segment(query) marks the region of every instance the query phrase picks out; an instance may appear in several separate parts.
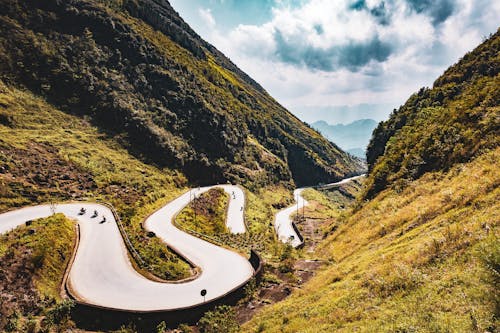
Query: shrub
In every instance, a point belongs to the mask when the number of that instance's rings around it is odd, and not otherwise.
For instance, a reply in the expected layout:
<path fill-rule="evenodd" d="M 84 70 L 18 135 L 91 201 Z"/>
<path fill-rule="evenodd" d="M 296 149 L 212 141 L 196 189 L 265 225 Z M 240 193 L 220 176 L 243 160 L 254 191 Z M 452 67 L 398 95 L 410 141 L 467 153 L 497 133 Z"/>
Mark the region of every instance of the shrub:
<path fill-rule="evenodd" d="M 213 311 L 206 312 L 204 316 L 200 320 L 198 324 L 201 333 L 235 333 L 239 331 L 240 327 L 236 320 L 236 315 L 234 309 L 226 305 L 216 307 Z"/>
<path fill-rule="evenodd" d="M 167 330 L 167 323 L 166 325 L 165 321 L 163 321 L 159 323 L 156 328 L 156 332 L 159 333 L 165 333 Z"/>
<path fill-rule="evenodd" d="M 49 323 L 52 324 L 57 324 L 69 318 L 72 309 L 75 305 L 74 301 L 70 300 L 64 300 L 63 302 L 59 303 L 54 307 L 48 311 L 46 318 Z"/>

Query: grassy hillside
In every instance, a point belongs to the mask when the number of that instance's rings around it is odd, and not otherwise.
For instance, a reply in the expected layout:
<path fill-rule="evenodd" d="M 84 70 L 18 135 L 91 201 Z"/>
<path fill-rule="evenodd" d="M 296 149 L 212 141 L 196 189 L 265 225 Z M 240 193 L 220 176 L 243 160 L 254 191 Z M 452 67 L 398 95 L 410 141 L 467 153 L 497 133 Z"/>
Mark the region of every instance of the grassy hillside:
<path fill-rule="evenodd" d="M 86 121 L 66 114 L 49 105 L 42 99 L 16 89 L 7 87 L 0 82 L 0 115 L 3 120 L 0 125 L 0 212 L 21 206 L 53 201 L 80 199 L 100 200 L 112 203 L 116 207 L 135 246 L 146 263 L 146 269 L 164 278 L 173 279 L 183 278 L 190 274 L 189 266 L 172 253 L 156 238 L 149 238 L 140 226 L 140 222 L 154 209 L 182 192 L 182 187 L 186 181 L 184 176 L 166 169 L 161 170 L 144 164 L 129 154 L 119 144 L 117 140 L 109 138 Z"/>
<path fill-rule="evenodd" d="M 368 154 L 370 169 L 363 194 L 354 210 L 343 214 L 334 211 L 334 205 L 323 204 L 323 210 L 317 214 L 334 220 L 325 229 L 327 236 L 317 253 L 330 263 L 318 275 L 288 299 L 263 310 L 243 327 L 246 332 L 495 332 L 499 328 L 500 300 L 498 293 L 500 270 L 499 224 L 500 202 L 499 141 L 500 32 L 497 32 L 436 81 L 433 89 L 423 89 L 413 96 L 374 131 Z M 304 193 L 314 198 L 315 192 Z"/>
<path fill-rule="evenodd" d="M 0 236 L 0 297 L 0 332 L 35 332 L 40 328 L 48 331 L 55 323 L 62 329 L 72 326 L 66 316 L 71 305 L 66 301 L 62 301 L 60 295 L 64 271 L 73 251 L 75 236 L 75 224 L 59 214 L 48 218 L 34 221 L 28 226 L 23 226 L 7 234 Z"/>
<path fill-rule="evenodd" d="M 500 206 L 500 175 L 498 168 L 500 148 L 483 155 L 470 163 L 455 165 L 449 172 L 429 172 L 399 193 L 391 189 L 385 190 L 359 210 L 351 214 L 325 241 L 319 252 L 330 264 L 299 291 L 293 293 L 289 299 L 265 309 L 243 327 L 245 332 L 471 332 L 497 331 L 500 300 L 497 294 L 500 256 L 498 237 L 498 226 Z"/>
<path fill-rule="evenodd" d="M 176 217 L 176 223 L 181 229 L 190 230 L 210 236 L 226 233 L 228 233 L 226 225 L 226 211 L 229 199 L 229 195 L 220 188 L 214 188 L 202 194 L 191 202 L 191 204 L 182 210 Z"/>
<path fill-rule="evenodd" d="M 68 2 L 55 1 L 7 0 L 0 3 L 0 78 L 14 86 L 24 87 L 45 98 L 62 111 L 84 117 L 110 136 L 117 136 L 131 154 L 144 161 L 182 171 L 193 183 L 208 184 L 228 181 L 242 183 L 251 188 L 280 184 L 292 187 L 294 182 L 298 184 L 312 184 L 331 181 L 360 172 L 363 167 L 360 161 L 343 152 L 281 106 L 258 85 L 212 46 L 205 42 L 189 28 L 167 2 L 154 0 L 132 1 L 83 0 Z"/>
<path fill-rule="evenodd" d="M 7 86 L 0 81 L 0 212 L 22 206 L 55 201 L 63 201 L 79 199 L 105 201 L 113 204 L 121 218 L 135 248 L 146 263 L 144 270 L 165 279 L 172 280 L 185 278 L 191 274 L 189 266 L 155 237 L 150 237 L 141 226 L 142 220 L 153 211 L 187 190 L 187 180 L 181 173 L 166 168 L 162 169 L 146 164 L 130 154 L 121 145 L 120 138 L 111 138 L 84 119 L 62 112 L 31 93 Z M 246 220 L 249 226 L 249 232 L 239 237 L 226 235 L 221 241 L 241 250 L 247 250 L 252 246 L 262 250 L 264 256 L 272 255 L 276 241 L 273 228 L 270 224 L 274 213 L 292 201 L 291 192 L 282 186 L 270 186 L 247 192 Z"/>
<path fill-rule="evenodd" d="M 500 108 L 500 30 L 470 53 L 466 54 L 457 64 L 449 68 L 441 77 L 436 80 L 432 89 L 424 88 L 412 96 L 399 110 L 395 110 L 388 121 L 380 123 L 375 130 L 367 152 L 367 161 L 369 165 L 370 175 L 365 197 L 370 198 L 388 186 L 401 189 L 410 181 L 416 179 L 428 171 L 446 169 L 458 162 L 465 162 L 482 153 L 489 148 L 498 146 L 499 140 L 500 123 L 498 117 Z"/>

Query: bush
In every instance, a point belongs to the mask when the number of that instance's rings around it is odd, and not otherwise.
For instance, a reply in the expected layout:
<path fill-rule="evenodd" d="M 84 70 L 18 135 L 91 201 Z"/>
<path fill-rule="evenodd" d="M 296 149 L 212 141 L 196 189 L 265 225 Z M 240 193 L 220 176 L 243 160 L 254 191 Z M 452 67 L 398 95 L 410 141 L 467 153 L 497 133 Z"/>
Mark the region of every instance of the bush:
<path fill-rule="evenodd" d="M 213 311 L 206 312 L 204 316 L 200 320 L 198 323 L 199 328 L 201 333 L 235 333 L 239 331 L 240 327 L 236 320 L 236 315 L 234 309 L 226 305 L 216 307 Z"/>
<path fill-rule="evenodd" d="M 71 312 L 72 308 L 76 305 L 75 304 L 72 300 L 65 300 L 62 302 L 57 304 L 56 306 L 49 310 L 46 317 L 47 321 L 51 324 L 57 324 L 61 323 L 63 320 L 69 319 Z"/>
<path fill-rule="evenodd" d="M 183 333 L 192 333 L 193 331 L 191 327 L 186 324 L 181 324 L 178 326 L 178 330 Z"/>
<path fill-rule="evenodd" d="M 156 328 L 156 332 L 159 333 L 165 333 L 167 330 L 167 323 L 166 325 L 165 321 L 163 321 L 159 323 Z"/>

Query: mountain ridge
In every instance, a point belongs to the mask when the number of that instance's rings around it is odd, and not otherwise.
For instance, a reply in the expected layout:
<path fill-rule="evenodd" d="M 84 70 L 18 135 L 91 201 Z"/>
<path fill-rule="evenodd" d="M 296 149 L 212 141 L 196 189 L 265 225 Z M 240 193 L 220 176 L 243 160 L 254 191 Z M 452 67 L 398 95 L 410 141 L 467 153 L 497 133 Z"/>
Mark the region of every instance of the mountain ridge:
<path fill-rule="evenodd" d="M 369 142 L 372 133 L 378 123 L 372 119 L 361 119 L 345 124 L 330 124 L 322 120 L 312 123 L 311 126 L 316 129 L 331 141 L 338 145 L 345 150 L 360 158 L 365 158 L 365 150 Z"/>
<path fill-rule="evenodd" d="M 255 187 L 278 183 L 304 185 L 334 180 L 362 172 L 362 163 L 340 150 L 282 107 L 257 84 L 212 46 L 199 38 L 171 7 L 167 1 L 98 1 L 86 0 L 63 2 L 55 1 L 9 0 L 1 3 L 0 28 L 4 33 L 0 43 L 4 51 L 0 56 L 0 77 L 8 84 L 27 88 L 67 112 L 87 118 L 111 136 L 120 137 L 124 145 L 137 156 L 160 166 L 180 169 L 194 183 L 206 184 L 229 181 Z"/>
<path fill-rule="evenodd" d="M 380 123 L 375 130 L 367 150 L 367 161 L 370 175 L 365 198 L 370 198 L 389 186 L 402 187 L 407 183 L 420 177 L 427 172 L 441 170 L 445 171 L 457 163 L 464 163 L 499 145 L 498 133 L 500 129 L 497 118 L 500 98 L 500 28 L 476 48 L 462 57 L 458 62 L 446 70 L 434 83 L 433 88 L 422 88 L 410 97 L 405 104 L 393 112 L 388 120 Z"/>

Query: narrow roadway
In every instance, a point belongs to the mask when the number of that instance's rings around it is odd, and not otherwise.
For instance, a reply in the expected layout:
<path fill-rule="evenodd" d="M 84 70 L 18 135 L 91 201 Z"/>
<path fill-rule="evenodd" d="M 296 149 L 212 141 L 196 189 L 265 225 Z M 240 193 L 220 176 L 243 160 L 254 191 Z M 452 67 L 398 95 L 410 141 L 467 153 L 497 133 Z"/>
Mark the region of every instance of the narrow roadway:
<path fill-rule="evenodd" d="M 279 239 L 283 242 L 291 245 L 296 248 L 300 246 L 303 242 L 295 230 L 292 225 L 293 218 L 292 217 L 293 213 L 300 212 L 308 203 L 302 196 L 302 191 L 308 188 L 301 188 L 294 191 L 294 195 L 295 203 L 292 205 L 278 212 L 275 217 L 274 226 Z M 362 175 L 344 179 L 338 182 L 323 185 L 316 187 L 319 189 L 327 189 L 342 185 L 351 181 L 365 176 L 364 174 Z"/>
<path fill-rule="evenodd" d="M 285 243 L 290 243 L 294 247 L 298 247 L 303 243 L 298 235 L 294 229 L 292 225 L 292 214 L 298 212 L 309 204 L 302 196 L 302 192 L 304 188 L 300 189 L 295 189 L 294 194 L 295 204 L 278 212 L 275 218 L 275 229 L 279 239 Z"/>
<path fill-rule="evenodd" d="M 144 222 L 145 228 L 155 233 L 160 239 L 201 269 L 201 273 L 196 279 L 180 283 L 163 283 L 149 280 L 137 272 L 131 264 L 126 247 L 113 214 L 108 207 L 94 203 L 73 203 L 57 204 L 53 209 L 48 205 L 28 207 L 0 214 L 0 234 L 7 232 L 30 220 L 51 216 L 53 212 L 62 213 L 69 218 L 76 220 L 80 227 L 80 241 L 73 264 L 70 269 L 67 283 L 71 294 L 79 300 L 90 304 L 108 308 L 130 311 L 156 311 L 189 308 L 220 297 L 245 284 L 253 275 L 254 271 L 247 259 L 237 253 L 220 247 L 179 230 L 173 224 L 173 219 L 193 198 L 215 187 L 221 187 L 230 197 L 227 215 L 227 227 L 233 233 L 245 233 L 244 211 L 245 199 L 243 190 L 239 187 L 230 185 L 219 185 L 194 189 L 188 191 L 149 216 Z M 301 194 L 304 189 L 298 189 L 294 191 L 296 203 L 276 214 L 275 227 L 279 239 L 296 247 L 302 243 L 291 224 L 291 215 L 308 204 Z M 208 290 L 205 298 L 200 295 L 202 289 Z M 326 186 L 342 184 L 356 177 Z M 86 209 L 86 213 L 82 215 L 78 213 L 82 207 Z M 97 217 L 92 216 L 94 211 L 99 212 Z M 106 222 L 102 223 L 102 216 L 106 216 Z"/>
<path fill-rule="evenodd" d="M 134 269 L 129 259 L 126 248 L 113 215 L 109 208 L 102 205 L 91 203 L 56 204 L 55 211 L 79 222 L 81 234 L 80 243 L 68 277 L 68 285 L 73 295 L 81 301 L 94 305 L 110 308 L 131 311 L 154 311 L 180 309 L 198 305 L 217 298 L 246 283 L 252 277 L 254 270 L 246 258 L 232 251 L 220 247 L 190 235 L 173 226 L 173 219 L 178 212 L 187 205 L 192 197 L 207 191 L 213 187 L 205 187 L 187 192 L 166 205 L 148 217 L 144 223 L 146 229 L 152 231 L 165 242 L 201 269 L 201 273 L 196 279 L 181 283 L 164 283 L 148 280 Z M 6 232 L 30 220 L 49 216 L 53 213 L 47 204 L 8 212 L 0 215 L 0 233 Z M 239 187 L 226 185 L 221 186 L 231 197 L 228 212 L 228 228 L 234 233 L 245 232 L 244 215 L 244 193 Z M 202 289 L 208 290 L 205 299 L 199 294 Z M 86 208 L 86 214 L 78 215 L 81 207 Z M 93 210 L 98 210 L 98 217 L 91 217 Z M 102 216 L 106 217 L 106 222 L 101 224 Z"/>

